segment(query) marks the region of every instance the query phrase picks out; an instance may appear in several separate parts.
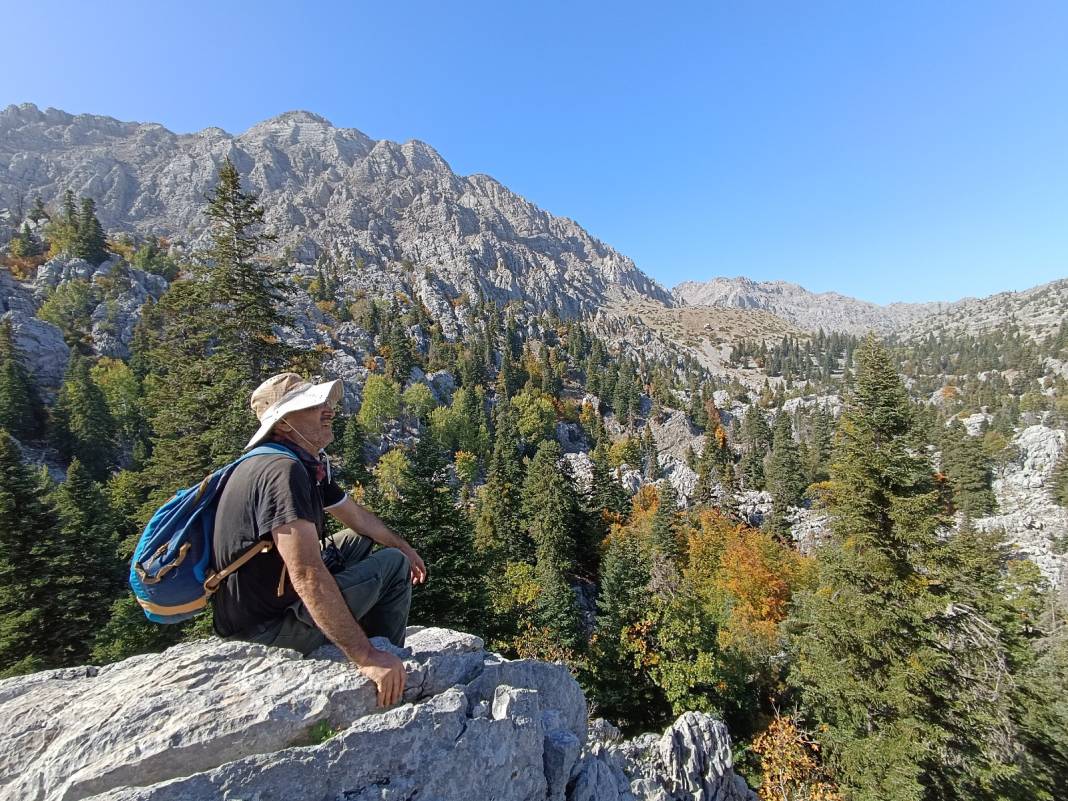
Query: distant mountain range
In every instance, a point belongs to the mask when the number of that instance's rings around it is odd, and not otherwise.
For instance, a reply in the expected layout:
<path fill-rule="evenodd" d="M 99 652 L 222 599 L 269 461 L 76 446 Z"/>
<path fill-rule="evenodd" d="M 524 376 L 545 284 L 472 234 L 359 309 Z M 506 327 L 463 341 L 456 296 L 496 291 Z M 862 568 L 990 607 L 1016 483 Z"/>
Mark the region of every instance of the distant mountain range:
<path fill-rule="evenodd" d="M 714 306 L 764 310 L 807 330 L 840 331 L 862 333 L 872 330 L 882 333 L 890 333 L 945 308 L 949 304 L 935 303 L 898 303 L 882 306 L 832 292 L 814 293 L 798 285 L 783 281 L 757 282 L 744 277 L 729 278 L 719 277 L 706 282 L 689 281 L 680 284 L 671 291 L 677 302 L 693 306 Z"/>
<path fill-rule="evenodd" d="M 6 208 L 9 221 L 37 197 L 54 206 L 66 189 L 95 199 L 99 216 L 108 230 L 160 235 L 193 248 L 206 239 L 205 197 L 224 158 L 231 158 L 265 208 L 268 225 L 278 234 L 278 254 L 296 262 L 312 263 L 324 255 L 347 267 L 342 278 L 350 288 L 384 296 L 403 291 L 419 295 L 435 312 L 462 327 L 463 310 L 481 296 L 536 312 L 551 310 L 582 318 L 633 307 L 708 306 L 767 312 L 802 330 L 892 333 L 916 337 L 933 328 L 980 330 L 1014 319 L 1033 334 L 1049 330 L 1068 309 L 1068 282 L 1062 281 L 1019 293 L 1003 293 L 984 300 L 882 306 L 830 292 L 816 294 L 785 281 L 758 282 L 742 277 L 683 282 L 670 293 L 639 270 L 632 260 L 587 233 L 577 222 L 541 210 L 487 175 L 458 176 L 431 146 L 415 140 L 403 143 L 372 139 L 355 129 L 338 128 L 313 113 L 295 110 L 261 122 L 238 136 L 213 127 L 193 134 L 174 134 L 158 124 L 123 122 L 104 116 L 76 115 L 23 103 L 0 110 L 0 209 Z"/>

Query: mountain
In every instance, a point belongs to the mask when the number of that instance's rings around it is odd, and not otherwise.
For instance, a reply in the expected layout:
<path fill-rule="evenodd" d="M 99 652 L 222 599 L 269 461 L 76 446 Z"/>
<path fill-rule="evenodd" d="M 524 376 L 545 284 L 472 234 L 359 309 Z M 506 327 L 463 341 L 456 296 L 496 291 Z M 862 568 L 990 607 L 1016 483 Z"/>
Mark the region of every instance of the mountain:
<path fill-rule="evenodd" d="M 931 333 L 944 332 L 949 335 L 982 334 L 1007 325 L 1015 325 L 1033 338 L 1041 338 L 1055 332 L 1068 316 L 1068 279 L 1062 279 L 1019 292 L 1003 292 L 984 298 L 965 298 L 901 328 L 898 332 L 903 339 L 916 339 Z"/>
<path fill-rule="evenodd" d="M 458 176 L 435 150 L 424 142 L 375 140 L 354 129 L 337 128 L 320 116 L 297 110 L 267 120 L 236 136 L 215 127 L 180 136 L 157 124 L 122 122 L 106 116 L 76 115 L 23 103 L 0 111 L 0 203 L 13 219 L 37 197 L 53 205 L 67 189 L 95 199 L 98 215 L 107 230 L 159 235 L 195 246 L 206 239 L 205 194 L 214 186 L 218 165 L 229 156 L 265 208 L 268 227 L 278 234 L 278 250 L 294 261 L 312 263 L 323 255 L 366 273 L 359 288 L 385 293 L 412 287 L 435 307 L 482 295 L 504 304 L 516 300 L 535 313 L 555 308 L 564 316 L 589 317 L 609 299 L 642 298 L 672 305 L 671 296 L 620 253 L 591 236 L 577 222 L 545 212 L 486 175 Z M 426 280 L 412 279 L 404 286 L 395 280 L 398 273 L 414 273 L 415 264 Z"/>
<path fill-rule="evenodd" d="M 689 281 L 681 283 L 671 291 L 677 303 L 694 306 L 729 307 L 767 311 L 805 330 L 814 331 L 819 329 L 861 334 L 871 330 L 885 334 L 900 329 L 948 306 L 943 303 L 895 303 L 883 306 L 832 292 L 814 293 L 796 284 L 783 281 L 757 282 L 744 277 L 729 278 L 718 277 L 706 282 Z"/>

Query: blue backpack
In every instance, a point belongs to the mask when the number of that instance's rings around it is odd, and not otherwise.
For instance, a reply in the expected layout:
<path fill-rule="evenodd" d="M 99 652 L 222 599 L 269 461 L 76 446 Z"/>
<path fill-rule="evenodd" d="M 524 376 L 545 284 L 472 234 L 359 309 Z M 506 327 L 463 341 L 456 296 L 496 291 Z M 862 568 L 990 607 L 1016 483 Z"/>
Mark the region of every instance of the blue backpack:
<path fill-rule="evenodd" d="M 206 477 L 200 484 L 182 490 L 156 511 L 141 535 L 131 560 L 129 583 L 147 618 L 156 623 L 178 623 L 191 617 L 206 607 L 210 598 L 224 579 L 256 555 L 270 551 L 274 544 L 269 540 L 259 542 L 221 570 L 210 572 L 216 506 L 222 490 L 236 466 L 247 459 L 262 455 L 284 455 L 297 461 L 297 456 L 284 446 L 268 444 L 256 448 Z"/>

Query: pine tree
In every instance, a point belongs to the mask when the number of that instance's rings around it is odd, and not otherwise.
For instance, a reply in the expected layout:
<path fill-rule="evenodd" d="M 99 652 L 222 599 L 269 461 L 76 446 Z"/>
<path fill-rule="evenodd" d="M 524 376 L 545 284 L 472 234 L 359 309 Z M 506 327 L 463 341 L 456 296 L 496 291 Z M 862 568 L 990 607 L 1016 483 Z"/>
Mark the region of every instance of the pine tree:
<path fill-rule="evenodd" d="M 91 197 L 84 197 L 81 203 L 81 209 L 76 220 L 76 232 L 73 247 L 74 255 L 83 259 L 93 265 L 97 265 L 107 259 L 107 245 L 105 233 L 95 213 L 95 203 Z"/>
<path fill-rule="evenodd" d="M 821 551 L 818 587 L 799 596 L 792 622 L 797 656 L 791 678 L 809 715 L 818 726 L 825 754 L 845 794 L 857 800 L 973 797 L 961 792 L 960 775 L 986 773 L 999 757 L 988 744 L 996 741 L 990 722 L 951 701 L 968 696 L 968 672 L 953 669 L 954 607 L 947 603 L 945 582 L 938 580 L 941 547 L 937 532 L 945 525 L 930 465 L 913 446 L 912 413 L 907 395 L 885 349 L 870 335 L 856 352 L 856 380 L 839 425 L 830 496 L 832 539 Z"/>
<path fill-rule="evenodd" d="M 746 448 L 741 461 L 741 471 L 747 488 L 757 490 L 765 489 L 764 459 L 771 445 L 772 437 L 765 415 L 759 406 L 753 405 L 746 412 L 741 431 Z"/>
<path fill-rule="evenodd" d="M 34 382 L 15 343 L 11 320 L 0 321 L 0 426 L 17 438 L 36 438 L 42 434 L 45 412 Z"/>
<path fill-rule="evenodd" d="M 414 590 L 410 618 L 413 624 L 440 625 L 476 633 L 484 631 L 488 615 L 488 606 L 483 583 L 477 577 L 482 574 L 478 567 L 470 523 L 457 507 L 448 481 L 447 464 L 443 453 L 430 437 L 421 437 L 411 455 L 396 494 L 382 502 L 379 509 L 386 521 L 418 551 L 428 566 L 429 580 Z"/>
<path fill-rule="evenodd" d="M 103 393 L 91 378 L 88 360 L 76 353 L 72 353 L 61 389 L 52 412 L 52 441 L 62 457 L 69 460 L 79 460 L 95 480 L 104 480 L 115 465 L 117 454 L 116 436 L 117 428 Z"/>
<path fill-rule="evenodd" d="M 528 470 L 523 489 L 523 511 L 529 533 L 536 547 L 536 574 L 540 590 L 537 605 L 536 621 L 565 649 L 577 650 L 580 644 L 580 629 L 574 595 L 568 583 L 568 578 L 575 570 L 575 530 L 577 505 L 573 487 L 559 468 L 562 452 L 556 441 L 542 441 Z"/>
<path fill-rule="evenodd" d="M 22 460 L 17 444 L 6 431 L 0 429 L 0 676 L 20 674 L 58 665 L 60 654 L 53 626 L 62 620 L 63 587 L 49 587 L 53 573 L 50 562 L 54 551 L 64 544 L 58 538 L 58 520 L 41 487 Z"/>
<path fill-rule="evenodd" d="M 772 496 L 773 506 L 768 529 L 779 536 L 785 536 L 788 532 L 788 526 L 785 519 L 788 508 L 799 506 L 802 500 L 805 486 L 801 465 L 796 445 L 793 439 L 791 422 L 788 414 L 783 409 L 777 417 L 775 423 L 771 455 L 769 460 L 766 480 L 768 489 Z"/>
<path fill-rule="evenodd" d="M 534 562 L 534 546 L 523 523 L 521 493 L 523 481 L 523 471 L 519 455 L 519 435 L 515 421 L 515 412 L 509 403 L 499 400 L 497 408 L 494 445 L 476 522 L 476 544 L 491 565 L 501 566 L 506 562 Z"/>
<path fill-rule="evenodd" d="M 115 523 L 105 494 L 76 458 L 69 467 L 66 480 L 53 491 L 51 499 L 59 519 L 59 537 L 72 552 L 70 574 L 64 583 L 64 590 L 70 593 L 75 602 L 64 611 L 64 629 L 70 633 L 65 637 L 64 664 L 82 664 L 88 658 L 95 634 L 108 618 L 110 605 L 123 589 L 123 565 L 118 556 L 118 542 L 115 536 Z"/>
<path fill-rule="evenodd" d="M 289 353 L 274 334 L 274 327 L 285 324 L 286 318 L 276 308 L 283 298 L 279 277 L 269 262 L 256 260 L 266 245 L 276 238 L 262 231 L 264 211 L 255 195 L 241 190 L 240 174 L 228 157 L 219 170 L 217 187 L 209 194 L 207 213 L 212 229 L 211 265 L 208 275 L 212 303 L 221 305 L 213 319 L 218 329 L 218 350 L 228 363 L 235 366 L 253 388 L 283 365 Z"/>

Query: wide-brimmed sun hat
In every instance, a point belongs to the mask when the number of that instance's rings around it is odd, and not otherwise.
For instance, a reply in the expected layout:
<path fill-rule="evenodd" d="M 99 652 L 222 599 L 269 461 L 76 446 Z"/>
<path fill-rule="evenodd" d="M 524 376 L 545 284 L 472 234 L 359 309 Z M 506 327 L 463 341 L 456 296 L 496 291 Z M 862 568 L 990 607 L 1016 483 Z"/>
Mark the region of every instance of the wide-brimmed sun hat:
<path fill-rule="evenodd" d="M 289 413 L 309 408 L 328 402 L 334 406 L 343 396 L 343 386 L 340 379 L 317 384 L 311 383 L 295 373 L 289 372 L 276 375 L 264 381 L 251 395 L 250 404 L 260 422 L 260 427 L 246 445 L 245 450 L 253 448 L 269 435 L 273 427 Z"/>

